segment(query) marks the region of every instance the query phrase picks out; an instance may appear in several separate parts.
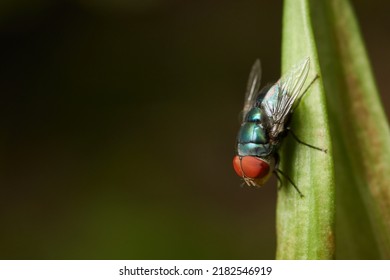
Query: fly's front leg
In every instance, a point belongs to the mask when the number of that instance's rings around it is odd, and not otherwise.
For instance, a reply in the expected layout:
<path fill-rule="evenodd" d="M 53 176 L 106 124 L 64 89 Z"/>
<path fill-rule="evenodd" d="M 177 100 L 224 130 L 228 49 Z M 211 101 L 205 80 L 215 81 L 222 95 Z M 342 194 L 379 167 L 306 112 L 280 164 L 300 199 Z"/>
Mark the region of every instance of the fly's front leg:
<path fill-rule="evenodd" d="M 278 153 L 276 151 L 274 155 L 275 162 L 275 166 L 273 172 L 279 183 L 278 190 L 280 190 L 282 188 L 283 184 L 281 179 L 278 173 L 277 172 L 280 161 L 280 157 Z"/>
<path fill-rule="evenodd" d="M 280 184 L 280 187 L 278 187 L 279 191 L 282 187 L 282 181 L 279 175 L 279 174 L 286 178 L 293 186 L 298 193 L 302 199 L 304 196 L 297 186 L 291 179 L 290 177 L 281 170 L 279 168 L 280 157 L 279 157 L 278 153 L 275 153 L 275 168 L 273 172 L 278 180 Z"/>

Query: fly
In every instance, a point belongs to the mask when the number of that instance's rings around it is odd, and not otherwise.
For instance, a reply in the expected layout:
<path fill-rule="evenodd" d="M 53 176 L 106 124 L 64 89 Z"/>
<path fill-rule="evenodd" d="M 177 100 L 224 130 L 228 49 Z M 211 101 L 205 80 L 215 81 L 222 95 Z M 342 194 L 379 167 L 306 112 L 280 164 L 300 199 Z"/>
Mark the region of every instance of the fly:
<path fill-rule="evenodd" d="M 241 177 L 248 186 L 260 187 L 269 179 L 272 173 L 280 180 L 279 174 L 285 177 L 295 188 L 302 198 L 303 196 L 299 189 L 287 175 L 283 171 L 278 168 L 279 158 L 278 151 L 282 139 L 290 132 L 294 139 L 300 143 L 315 149 L 326 152 L 326 150 L 313 146 L 302 141 L 292 132 L 288 126 L 290 120 L 293 112 L 304 94 L 318 76 L 313 80 L 305 91 L 301 94 L 301 90 L 307 78 L 310 65 L 310 59 L 306 58 L 295 66 L 283 76 L 273 85 L 267 86 L 260 90 L 261 70 L 260 61 L 256 60 L 250 73 L 246 91 L 242 122 L 237 138 L 236 155 L 233 160 L 233 166 L 237 174 Z"/>

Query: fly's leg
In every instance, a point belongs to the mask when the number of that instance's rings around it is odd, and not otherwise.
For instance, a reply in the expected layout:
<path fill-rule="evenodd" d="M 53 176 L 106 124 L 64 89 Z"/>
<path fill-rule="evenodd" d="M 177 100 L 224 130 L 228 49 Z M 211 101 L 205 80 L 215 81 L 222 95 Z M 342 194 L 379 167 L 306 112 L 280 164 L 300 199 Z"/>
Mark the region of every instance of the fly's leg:
<path fill-rule="evenodd" d="M 282 181 L 280 177 L 276 171 L 276 168 L 273 172 L 277 179 L 279 183 L 278 190 L 281 190 L 283 185 L 282 186 Z"/>
<path fill-rule="evenodd" d="M 280 157 L 278 153 L 277 152 L 274 154 L 275 164 L 273 172 L 275 175 L 279 183 L 278 190 L 282 189 L 283 183 L 279 175 L 279 174 L 275 171 L 279 169 Z"/>
<path fill-rule="evenodd" d="M 296 106 L 295 104 L 294 109 L 291 110 L 291 113 L 293 113 L 293 110 L 299 106 L 300 102 L 305 94 L 306 94 L 309 89 L 319 77 L 319 75 L 317 74 L 310 83 L 300 96 L 297 100 L 296 102 Z"/>
<path fill-rule="evenodd" d="M 304 196 L 299 189 L 289 177 L 288 175 L 283 172 L 283 171 L 279 169 L 275 169 L 276 172 L 278 172 L 286 178 L 293 186 L 299 194 L 302 199 Z"/>
<path fill-rule="evenodd" d="M 275 153 L 275 167 L 273 172 L 280 183 L 280 187 L 278 187 L 279 191 L 282 187 L 282 181 L 278 173 L 279 173 L 284 177 L 292 184 L 295 189 L 299 194 L 302 199 L 304 196 L 299 189 L 295 184 L 290 178 L 290 177 L 281 170 L 278 168 L 280 160 L 278 153 Z"/>
<path fill-rule="evenodd" d="M 327 149 L 323 149 L 312 145 L 304 142 L 298 138 L 294 132 L 292 131 L 290 127 L 286 127 L 286 128 L 290 133 L 291 131 L 291 134 L 296 141 L 301 144 L 317 150 L 322 151 L 322 152 L 327 153 Z"/>
<path fill-rule="evenodd" d="M 304 142 L 298 138 L 294 132 L 292 131 L 290 127 L 286 127 L 287 130 L 290 131 L 293 137 L 297 142 L 301 144 L 317 150 L 327 153 L 327 149 L 323 149 L 312 145 Z M 308 90 L 319 77 L 318 73 L 301 95 L 296 102 L 296 105 L 293 107 L 296 108 L 299 106 L 300 101 L 301 101 L 303 96 L 307 93 Z M 293 112 L 293 110 L 291 110 L 291 115 Z"/>

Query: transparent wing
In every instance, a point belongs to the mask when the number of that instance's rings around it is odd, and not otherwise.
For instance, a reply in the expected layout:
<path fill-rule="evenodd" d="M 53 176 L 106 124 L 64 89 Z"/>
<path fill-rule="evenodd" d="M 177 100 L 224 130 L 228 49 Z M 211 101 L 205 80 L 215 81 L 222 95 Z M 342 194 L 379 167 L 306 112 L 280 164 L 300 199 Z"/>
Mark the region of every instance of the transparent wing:
<path fill-rule="evenodd" d="M 257 94 L 259 93 L 261 81 L 261 66 L 260 61 L 261 60 L 257 59 L 252 67 L 249 77 L 248 81 L 247 86 L 244 103 L 244 107 L 242 113 L 242 122 L 248 112 L 253 106 L 256 100 Z"/>
<path fill-rule="evenodd" d="M 261 108 L 266 115 L 270 126 L 279 125 L 284 124 L 286 118 L 293 106 L 295 101 L 299 96 L 308 74 L 310 65 L 310 58 L 305 58 L 279 79 L 269 90 L 266 94 L 261 104 Z"/>

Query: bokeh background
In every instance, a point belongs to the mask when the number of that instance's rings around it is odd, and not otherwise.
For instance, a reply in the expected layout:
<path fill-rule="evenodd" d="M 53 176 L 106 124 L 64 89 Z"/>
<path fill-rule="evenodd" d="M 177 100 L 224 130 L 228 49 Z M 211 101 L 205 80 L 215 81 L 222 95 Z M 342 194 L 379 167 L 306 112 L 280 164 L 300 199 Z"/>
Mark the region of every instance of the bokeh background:
<path fill-rule="evenodd" d="M 282 1 L 239 1 L 119 0 L 29 1 L 1 0 L 0 5 L 0 125 L 0 179 L 0 259 L 273 259 L 275 249 L 275 179 L 258 191 L 240 187 L 241 181 L 234 173 L 231 163 L 247 77 L 254 58 L 262 58 L 263 81 L 278 80 L 280 65 Z M 389 1 L 353 1 L 380 90 L 389 116 L 388 76 L 390 71 Z"/>

